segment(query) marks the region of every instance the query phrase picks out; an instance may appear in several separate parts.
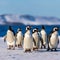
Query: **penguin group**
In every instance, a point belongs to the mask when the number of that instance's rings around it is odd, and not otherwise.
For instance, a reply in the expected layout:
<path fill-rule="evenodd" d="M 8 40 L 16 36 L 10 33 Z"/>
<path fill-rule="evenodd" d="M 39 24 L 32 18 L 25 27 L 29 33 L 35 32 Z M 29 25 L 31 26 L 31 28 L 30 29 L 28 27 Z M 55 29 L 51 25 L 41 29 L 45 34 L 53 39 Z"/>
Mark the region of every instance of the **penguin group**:
<path fill-rule="evenodd" d="M 17 29 L 17 33 L 15 35 L 15 33 L 11 26 L 10 25 L 5 36 L 4 37 L 4 42 L 8 43 L 7 44 L 7 47 L 9 48 L 6 48 L 10 50 L 11 49 L 15 50 L 15 47 L 22 48 L 23 48 L 23 51 L 26 52 L 38 51 L 40 49 L 47 49 L 47 51 L 51 51 L 49 50 L 53 51 L 57 51 L 58 43 L 59 45 L 59 40 L 58 35 L 59 37 L 58 30 L 59 32 L 59 27 L 53 27 L 53 28 L 49 34 L 49 36 L 47 33 L 43 24 L 42 27 L 40 31 L 39 30 L 37 27 L 32 30 L 31 31 L 32 27 L 33 26 L 28 26 L 30 25 L 26 26 L 26 29 L 24 34 L 22 33 L 22 29 L 20 28 Z"/>

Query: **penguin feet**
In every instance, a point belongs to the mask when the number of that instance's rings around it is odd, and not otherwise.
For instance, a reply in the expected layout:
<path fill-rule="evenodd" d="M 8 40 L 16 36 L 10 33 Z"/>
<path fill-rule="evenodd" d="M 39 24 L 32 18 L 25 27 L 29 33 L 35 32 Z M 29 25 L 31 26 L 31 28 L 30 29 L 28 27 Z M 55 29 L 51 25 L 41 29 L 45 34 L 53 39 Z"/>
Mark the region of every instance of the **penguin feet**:
<path fill-rule="evenodd" d="M 11 45 L 8 45 L 10 46 L 6 49 L 10 50 L 11 49 Z"/>
<path fill-rule="evenodd" d="M 15 46 L 14 48 L 11 50 L 15 50 Z"/>
<path fill-rule="evenodd" d="M 54 50 L 55 51 L 57 51 L 56 47 Z"/>
<path fill-rule="evenodd" d="M 7 48 L 9 50 L 12 48 L 9 48 L 11 47 Z"/>
<path fill-rule="evenodd" d="M 49 49 L 48 47 L 47 51 L 50 51 L 48 50 L 53 51 L 53 49 Z"/>
<path fill-rule="evenodd" d="M 15 50 L 15 47 L 13 45 L 9 45 L 9 48 L 6 49 L 10 50 L 12 50 L 10 49 Z"/>
<path fill-rule="evenodd" d="M 33 51 L 38 50 L 37 46 L 36 48 L 33 48 Z"/>
<path fill-rule="evenodd" d="M 51 48 L 53 49 L 48 48 L 47 51 L 51 50 L 52 51 L 57 51 L 56 47 L 55 49 Z"/>
<path fill-rule="evenodd" d="M 20 44 L 18 44 L 18 48 L 22 48 L 22 45 Z"/>
<path fill-rule="evenodd" d="M 43 44 L 44 48 L 45 50 L 46 48 L 45 44 L 44 46 Z"/>
<path fill-rule="evenodd" d="M 15 50 L 15 46 L 12 45 L 12 48 L 10 49 Z"/>
<path fill-rule="evenodd" d="M 17 45 L 14 46 L 17 47 Z"/>
<path fill-rule="evenodd" d="M 16 45 L 15 46 L 15 47 L 22 48 L 22 45 L 20 44 Z"/>
<path fill-rule="evenodd" d="M 42 49 L 42 45 L 40 48 Z"/>
<path fill-rule="evenodd" d="M 46 46 L 44 45 L 40 47 L 42 48 L 40 49 L 46 49 Z"/>
<path fill-rule="evenodd" d="M 53 49 L 50 50 L 53 51 Z"/>
<path fill-rule="evenodd" d="M 48 44 L 47 51 L 51 50 L 50 49 L 49 45 Z"/>
<path fill-rule="evenodd" d="M 47 51 L 51 50 L 49 49 L 48 47 Z"/>
<path fill-rule="evenodd" d="M 55 49 L 51 49 L 51 51 L 57 51 L 56 47 Z"/>
<path fill-rule="evenodd" d="M 31 52 L 31 49 L 27 49 L 23 52 Z"/>

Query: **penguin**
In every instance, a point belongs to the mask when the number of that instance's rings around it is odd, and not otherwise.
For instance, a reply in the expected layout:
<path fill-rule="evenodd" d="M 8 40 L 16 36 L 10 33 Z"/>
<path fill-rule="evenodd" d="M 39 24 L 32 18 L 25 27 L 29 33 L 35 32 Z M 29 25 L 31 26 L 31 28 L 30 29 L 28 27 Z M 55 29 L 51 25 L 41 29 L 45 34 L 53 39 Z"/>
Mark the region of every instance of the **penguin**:
<path fill-rule="evenodd" d="M 16 45 L 15 46 L 19 48 L 22 47 L 23 41 L 23 34 L 21 28 L 18 28 L 16 36 Z"/>
<path fill-rule="evenodd" d="M 15 47 L 15 34 L 10 25 L 9 28 L 7 31 L 7 33 L 4 38 L 4 41 L 6 41 L 8 48 L 6 49 L 13 49 L 14 51 Z"/>
<path fill-rule="evenodd" d="M 39 46 L 40 37 L 39 36 L 38 32 L 38 28 L 34 28 L 36 29 L 33 29 L 33 34 L 32 32 L 33 40 L 34 40 L 33 43 L 33 50 L 38 50 Z"/>
<path fill-rule="evenodd" d="M 42 28 L 40 32 L 41 40 L 41 48 L 44 48 L 42 47 L 46 48 L 47 46 L 47 33 L 46 33 L 44 25 L 42 25 Z"/>
<path fill-rule="evenodd" d="M 31 52 L 33 47 L 33 39 L 31 31 L 31 26 L 27 26 L 26 28 L 26 32 L 24 36 L 24 45 L 23 46 L 24 52 Z"/>
<path fill-rule="evenodd" d="M 49 40 L 48 47 L 47 51 L 51 50 L 51 51 L 55 50 L 53 51 L 57 51 L 57 49 L 59 42 L 58 34 L 59 28 L 58 27 L 54 27 L 49 36 L 48 39 Z"/>

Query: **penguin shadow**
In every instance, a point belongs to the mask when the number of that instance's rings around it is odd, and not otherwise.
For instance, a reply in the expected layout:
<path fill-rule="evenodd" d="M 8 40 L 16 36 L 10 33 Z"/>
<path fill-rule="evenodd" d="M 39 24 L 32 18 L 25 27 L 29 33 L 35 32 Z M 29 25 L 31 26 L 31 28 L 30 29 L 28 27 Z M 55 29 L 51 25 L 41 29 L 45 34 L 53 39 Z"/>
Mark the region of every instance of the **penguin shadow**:
<path fill-rule="evenodd" d="M 60 52 L 60 46 L 58 49 L 57 47 L 57 52 Z"/>
<path fill-rule="evenodd" d="M 23 50 L 23 48 L 15 48 L 18 50 Z"/>
<path fill-rule="evenodd" d="M 36 52 L 47 52 L 47 49 L 40 49 Z"/>
<path fill-rule="evenodd" d="M 15 47 L 15 50 L 23 50 L 23 47 Z"/>
<path fill-rule="evenodd" d="M 56 48 L 58 49 L 55 51 L 54 50 L 52 51 L 51 50 L 47 51 L 47 49 L 39 49 L 37 52 L 60 52 L 60 48 Z"/>

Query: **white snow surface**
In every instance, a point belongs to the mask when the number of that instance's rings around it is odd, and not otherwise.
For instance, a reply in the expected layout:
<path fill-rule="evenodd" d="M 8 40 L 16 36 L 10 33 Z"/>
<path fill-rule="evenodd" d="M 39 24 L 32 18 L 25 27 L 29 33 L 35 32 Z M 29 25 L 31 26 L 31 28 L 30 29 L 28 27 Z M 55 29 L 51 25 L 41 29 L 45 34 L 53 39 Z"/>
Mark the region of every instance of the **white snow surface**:
<path fill-rule="evenodd" d="M 51 52 L 45 50 L 47 49 L 39 49 L 39 51 L 34 51 L 30 53 L 25 53 L 23 52 L 23 48 L 17 48 L 14 50 L 7 50 L 7 46 L 5 42 L 4 44 L 4 41 L 2 37 L 0 37 L 0 60 L 60 60 L 60 42 L 57 50 L 59 51 L 53 52 L 55 51 Z M 59 38 L 60 40 L 60 35 Z"/>

